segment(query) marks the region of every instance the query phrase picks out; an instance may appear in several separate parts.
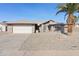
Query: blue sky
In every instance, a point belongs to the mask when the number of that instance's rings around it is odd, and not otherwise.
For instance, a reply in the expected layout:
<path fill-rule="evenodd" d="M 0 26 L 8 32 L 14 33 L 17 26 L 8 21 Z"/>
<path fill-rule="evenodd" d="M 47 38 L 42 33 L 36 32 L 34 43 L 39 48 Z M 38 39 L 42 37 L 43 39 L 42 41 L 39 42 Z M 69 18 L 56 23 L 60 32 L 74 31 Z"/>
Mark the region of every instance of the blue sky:
<path fill-rule="evenodd" d="M 40 3 L 16 3 L 18 4 L 12 3 L 14 4 L 10 3 L 9 4 L 7 3 L 8 4 L 3 3 L 5 4 L 0 4 L 0 21 L 12 21 L 24 19 L 38 21 L 38 20 L 43 21 L 41 20 L 45 21 L 43 20 L 49 20 L 50 19 L 54 20 L 58 22 L 65 22 L 64 18 L 64 14 L 60 13 L 59 15 L 56 15 L 57 9 L 58 4 L 52 3 L 42 3 L 44 4 Z"/>

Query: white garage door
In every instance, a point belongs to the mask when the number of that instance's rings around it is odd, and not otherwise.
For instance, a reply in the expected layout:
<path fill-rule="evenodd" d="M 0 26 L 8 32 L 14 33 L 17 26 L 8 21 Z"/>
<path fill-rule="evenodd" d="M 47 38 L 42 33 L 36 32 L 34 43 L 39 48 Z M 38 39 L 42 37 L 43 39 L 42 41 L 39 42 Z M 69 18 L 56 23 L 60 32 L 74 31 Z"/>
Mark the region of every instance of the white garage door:
<path fill-rule="evenodd" d="M 13 33 L 32 33 L 32 26 L 13 26 Z"/>

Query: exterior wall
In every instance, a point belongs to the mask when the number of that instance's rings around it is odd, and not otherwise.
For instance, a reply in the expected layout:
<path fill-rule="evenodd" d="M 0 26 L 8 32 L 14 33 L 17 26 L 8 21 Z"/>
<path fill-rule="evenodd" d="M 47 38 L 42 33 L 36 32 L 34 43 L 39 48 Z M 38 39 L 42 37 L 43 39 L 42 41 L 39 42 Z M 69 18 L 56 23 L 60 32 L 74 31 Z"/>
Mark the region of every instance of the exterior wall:
<path fill-rule="evenodd" d="M 47 23 L 49 24 L 42 24 L 41 28 L 40 26 L 40 31 L 43 32 L 48 32 L 49 31 L 48 26 L 51 24 Z M 55 29 L 52 25 L 51 27 L 51 31 L 54 31 Z"/>
<path fill-rule="evenodd" d="M 51 31 L 54 31 L 55 29 L 55 27 L 53 26 L 51 26 Z"/>
<path fill-rule="evenodd" d="M 46 33 L 48 30 L 48 25 L 50 24 L 45 24 L 46 29 L 45 30 Z"/>
<path fill-rule="evenodd" d="M 2 25 L 2 31 L 5 32 L 6 30 L 5 31 L 6 27 L 5 25 Z"/>
<path fill-rule="evenodd" d="M 41 24 L 40 31 L 42 32 L 46 32 L 47 26 L 43 24 L 42 26 Z"/>
<path fill-rule="evenodd" d="M 0 31 L 5 32 L 6 30 L 6 25 L 4 25 L 0 24 Z"/>
<path fill-rule="evenodd" d="M 55 22 L 49 21 L 49 22 L 42 24 L 41 23 L 40 31 L 43 32 L 48 32 L 49 31 L 48 26 L 51 25 L 55 24 Z M 51 31 L 54 31 L 55 29 L 52 25 L 51 27 Z"/>
<path fill-rule="evenodd" d="M 7 28 L 7 32 L 13 33 L 11 32 L 13 32 L 13 26 L 9 26 L 8 24 Z"/>
<path fill-rule="evenodd" d="M 0 23 L 0 33 L 2 30 L 2 25 Z"/>
<path fill-rule="evenodd" d="M 33 34 L 35 30 L 35 26 L 32 26 L 32 32 Z"/>
<path fill-rule="evenodd" d="M 75 27 L 79 27 L 79 25 L 75 25 Z"/>
<path fill-rule="evenodd" d="M 67 33 L 68 28 L 64 28 L 64 32 Z"/>

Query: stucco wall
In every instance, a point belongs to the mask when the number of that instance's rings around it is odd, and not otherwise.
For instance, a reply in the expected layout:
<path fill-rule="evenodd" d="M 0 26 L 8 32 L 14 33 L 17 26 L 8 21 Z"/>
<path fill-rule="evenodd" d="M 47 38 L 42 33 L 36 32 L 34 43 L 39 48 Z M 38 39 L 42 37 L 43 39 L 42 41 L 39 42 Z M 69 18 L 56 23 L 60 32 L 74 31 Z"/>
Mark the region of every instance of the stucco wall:
<path fill-rule="evenodd" d="M 32 26 L 32 32 L 33 34 L 35 30 L 35 26 Z"/>
<path fill-rule="evenodd" d="M 5 32 L 6 30 L 6 25 L 4 25 L 0 24 L 0 31 L 1 31 Z"/>
<path fill-rule="evenodd" d="M 12 33 L 13 31 L 13 26 L 7 26 L 7 32 L 8 32 Z"/>

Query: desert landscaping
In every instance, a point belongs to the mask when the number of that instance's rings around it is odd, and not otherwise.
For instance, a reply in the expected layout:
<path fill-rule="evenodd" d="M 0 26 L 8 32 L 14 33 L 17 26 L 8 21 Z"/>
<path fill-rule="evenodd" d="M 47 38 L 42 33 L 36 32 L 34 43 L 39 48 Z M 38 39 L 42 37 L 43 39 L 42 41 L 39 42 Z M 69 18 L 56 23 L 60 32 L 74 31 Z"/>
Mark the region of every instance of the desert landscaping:
<path fill-rule="evenodd" d="M 14 3 L 9 4 L 8 2 L 8 4 L 2 3 L 4 4 L 0 4 L 0 18 L 1 16 L 0 25 L 0 56 L 76 56 L 78 55 L 79 57 L 79 20 L 78 22 L 79 18 L 79 4 L 77 3 L 62 3 L 64 4 L 50 3 L 51 4 L 47 3 L 38 3 L 30 4 L 32 3 L 26 4 L 28 3 L 20 4 L 22 3 L 18 4 L 19 3 L 13 4 Z M 63 13 L 61 14 L 58 13 Z"/>
<path fill-rule="evenodd" d="M 48 56 L 56 55 L 54 56 L 65 55 L 71 55 L 69 56 L 75 55 L 79 55 L 79 36 L 78 35 L 79 31 L 76 27 L 76 29 L 71 36 L 63 34 L 59 31 L 57 32 L 58 31 L 54 32 L 53 31 L 51 32 L 45 32 L 39 33 L 25 34 L 19 34 L 5 33 L 2 35 L 0 34 L 1 35 L 0 38 L 0 55 L 3 56 L 31 56 L 38 55 L 39 57 L 39 55 L 43 56 L 50 55 Z"/>

